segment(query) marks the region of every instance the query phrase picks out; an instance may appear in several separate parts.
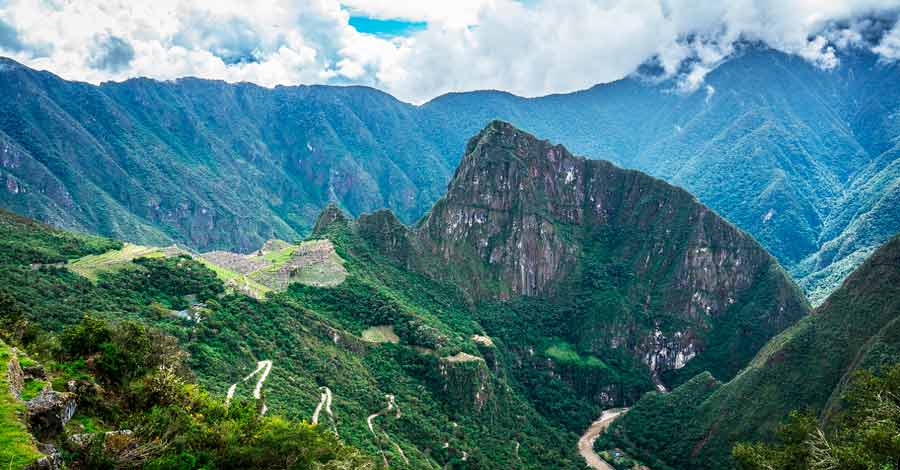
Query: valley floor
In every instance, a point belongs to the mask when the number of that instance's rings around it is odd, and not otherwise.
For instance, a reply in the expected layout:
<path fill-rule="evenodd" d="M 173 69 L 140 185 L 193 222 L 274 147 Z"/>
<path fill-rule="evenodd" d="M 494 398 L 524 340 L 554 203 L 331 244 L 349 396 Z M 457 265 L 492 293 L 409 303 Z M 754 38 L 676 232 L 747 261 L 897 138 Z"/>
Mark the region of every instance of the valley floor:
<path fill-rule="evenodd" d="M 578 441 L 578 447 L 579 453 L 584 459 L 587 465 L 594 470 L 615 470 L 615 468 L 600 457 L 593 448 L 596 440 L 610 425 L 613 421 L 621 415 L 627 412 L 629 408 L 618 408 L 603 411 L 599 419 L 592 423 Z"/>

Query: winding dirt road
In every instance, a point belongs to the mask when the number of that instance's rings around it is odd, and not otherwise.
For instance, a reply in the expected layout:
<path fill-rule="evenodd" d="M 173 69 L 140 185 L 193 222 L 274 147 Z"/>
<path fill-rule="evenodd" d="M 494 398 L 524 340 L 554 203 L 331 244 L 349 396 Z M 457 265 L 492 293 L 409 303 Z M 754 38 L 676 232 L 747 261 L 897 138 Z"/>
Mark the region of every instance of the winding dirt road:
<path fill-rule="evenodd" d="M 592 423 L 579 440 L 578 445 L 579 453 L 583 457 L 590 468 L 596 470 L 615 470 L 613 466 L 604 461 L 593 449 L 594 442 L 609 426 L 617 417 L 628 411 L 628 408 L 604 410 L 599 419 Z"/>
<path fill-rule="evenodd" d="M 373 436 L 377 436 L 373 424 L 374 419 L 380 416 L 384 416 L 388 414 L 392 411 L 395 411 L 395 418 L 401 418 L 401 410 L 396 404 L 395 396 L 391 394 L 384 395 L 387 400 L 387 407 L 376 413 L 369 416 L 366 421 L 369 429 Z M 382 431 L 386 439 L 394 445 L 399 454 L 406 464 L 409 464 L 409 461 L 402 449 L 399 445 L 390 438 L 386 432 Z M 380 449 L 383 459 L 384 465 L 386 469 L 390 468 L 388 459 L 384 449 Z"/>
<path fill-rule="evenodd" d="M 261 373 L 253 392 L 253 397 L 258 400 L 261 398 L 261 394 L 262 388 L 270 373 L 273 365 L 271 359 L 257 362 L 257 369 L 245 377 L 239 382 L 231 385 L 228 389 L 225 402 L 226 406 L 230 403 L 235 393 L 238 384 L 242 383 Z M 267 407 L 264 403 L 261 414 L 266 414 Z"/>
<path fill-rule="evenodd" d="M 321 392 L 321 397 L 320 401 L 315 409 L 314 413 L 312 417 L 312 424 L 318 424 L 319 416 L 324 406 L 326 413 L 329 417 L 334 418 L 331 410 L 331 406 L 333 398 L 331 390 L 327 387 L 320 387 Z"/>

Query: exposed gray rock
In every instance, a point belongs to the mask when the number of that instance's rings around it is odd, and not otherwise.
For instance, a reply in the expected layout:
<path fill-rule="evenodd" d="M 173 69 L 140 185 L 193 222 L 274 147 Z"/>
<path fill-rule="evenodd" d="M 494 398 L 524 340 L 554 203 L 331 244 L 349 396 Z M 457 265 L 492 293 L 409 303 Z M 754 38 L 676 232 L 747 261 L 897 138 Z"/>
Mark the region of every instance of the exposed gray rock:
<path fill-rule="evenodd" d="M 25 379 L 46 379 L 46 374 L 45 370 L 43 366 L 39 364 L 22 367 Z"/>
<path fill-rule="evenodd" d="M 7 365 L 7 375 L 9 386 L 9 391 L 16 399 L 20 399 L 22 391 L 24 388 L 24 375 L 17 357 L 17 352 L 14 348 L 12 356 Z"/>
<path fill-rule="evenodd" d="M 50 444 L 38 444 L 39 451 L 45 455 L 27 467 L 26 470 L 60 470 L 64 468 L 64 462 L 61 454 L 57 448 Z"/>
<path fill-rule="evenodd" d="M 102 436 L 105 443 L 109 443 L 120 440 L 129 440 L 134 433 L 130 430 L 119 430 L 102 433 L 89 433 L 73 434 L 68 437 L 68 443 L 72 446 L 80 449 L 84 449 L 91 445 L 98 437 Z"/>
<path fill-rule="evenodd" d="M 54 391 L 47 386 L 38 396 L 27 402 L 29 426 L 33 434 L 39 437 L 52 437 L 62 433 L 66 425 L 75 413 L 76 407 L 75 394 Z"/>
<path fill-rule="evenodd" d="M 482 299 L 506 300 L 516 296 L 553 297 L 567 302 L 569 285 L 604 291 L 606 305 L 591 306 L 595 311 L 582 311 L 577 304 L 579 324 L 573 324 L 574 341 L 591 354 L 623 349 L 645 363 L 654 375 L 683 368 L 698 355 L 705 367 L 718 367 L 726 377 L 736 372 L 766 340 L 809 312 L 804 298 L 777 264 L 751 237 L 732 226 L 685 191 L 639 172 L 618 168 L 611 163 L 574 156 L 563 147 L 537 138 L 506 123 L 494 121 L 471 141 L 445 196 L 417 226 L 408 231 L 406 242 L 387 228 L 369 231 L 382 236 L 369 239 L 385 252 L 408 242 L 418 255 L 407 259 L 408 266 L 435 278 L 454 282 L 476 302 Z M 734 356 L 709 358 L 703 353 L 712 340 L 729 344 Z M 717 325 L 754 323 L 753 335 Z M 751 288 L 757 285 L 772 286 L 764 291 Z"/>

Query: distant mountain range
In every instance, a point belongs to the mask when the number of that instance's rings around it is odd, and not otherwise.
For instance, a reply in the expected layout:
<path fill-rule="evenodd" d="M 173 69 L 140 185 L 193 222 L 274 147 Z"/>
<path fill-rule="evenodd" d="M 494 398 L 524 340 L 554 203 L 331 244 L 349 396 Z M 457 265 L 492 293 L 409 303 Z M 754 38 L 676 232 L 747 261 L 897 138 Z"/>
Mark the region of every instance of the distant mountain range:
<path fill-rule="evenodd" d="M 579 92 L 529 99 L 492 91 L 448 94 L 417 107 L 370 88 L 310 86 L 268 88 L 194 79 L 166 82 L 138 79 L 96 86 L 72 82 L 5 60 L 0 63 L 0 161 L 0 205 L 63 227 L 146 243 L 177 242 L 197 250 L 224 249 L 251 251 L 270 238 L 297 239 L 307 233 L 320 209 L 333 201 L 354 216 L 387 206 L 406 224 L 415 221 L 440 197 L 459 159 L 466 140 L 495 117 L 566 145 L 576 153 L 642 170 L 687 189 L 711 208 L 758 239 L 793 275 L 817 304 L 866 256 L 900 229 L 900 69 L 862 51 L 843 55 L 836 70 L 821 70 L 796 57 L 750 46 L 706 76 L 705 83 L 694 93 L 675 92 L 675 84 L 645 74 Z"/>

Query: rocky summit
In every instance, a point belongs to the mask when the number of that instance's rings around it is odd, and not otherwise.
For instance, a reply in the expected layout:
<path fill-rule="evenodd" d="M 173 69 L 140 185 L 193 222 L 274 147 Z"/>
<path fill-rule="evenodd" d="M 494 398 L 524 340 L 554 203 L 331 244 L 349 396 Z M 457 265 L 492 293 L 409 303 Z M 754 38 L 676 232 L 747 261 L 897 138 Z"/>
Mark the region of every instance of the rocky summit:
<path fill-rule="evenodd" d="M 725 221 L 685 191 L 637 171 L 621 169 L 608 162 L 573 156 L 566 148 L 537 138 L 502 121 L 493 121 L 470 140 L 446 194 L 414 228 L 407 229 L 388 213 L 360 217 L 359 225 L 386 254 L 401 258 L 409 268 L 457 285 L 475 302 L 502 301 L 521 296 L 538 298 L 571 307 L 562 321 L 573 331 L 573 341 L 602 356 L 604 351 L 626 350 L 642 360 L 655 375 L 664 375 L 676 382 L 689 374 L 677 372 L 692 360 L 690 371 L 715 370 L 718 376 L 731 377 L 768 338 L 808 313 L 802 294 L 775 261 L 750 236 Z M 754 327 L 736 331 L 736 324 L 750 324 Z"/>

